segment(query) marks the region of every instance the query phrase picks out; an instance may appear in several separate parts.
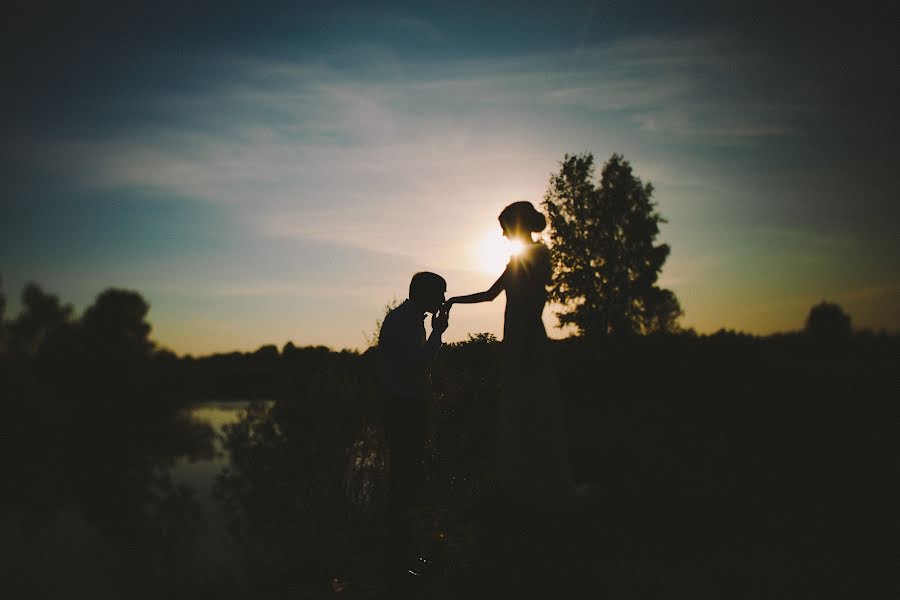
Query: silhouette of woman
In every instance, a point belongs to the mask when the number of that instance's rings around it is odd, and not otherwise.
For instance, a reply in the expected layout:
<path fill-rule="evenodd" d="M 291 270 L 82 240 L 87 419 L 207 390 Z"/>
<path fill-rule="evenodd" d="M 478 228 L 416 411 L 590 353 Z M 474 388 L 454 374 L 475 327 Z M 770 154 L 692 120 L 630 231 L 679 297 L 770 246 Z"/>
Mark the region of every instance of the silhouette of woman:
<path fill-rule="evenodd" d="M 541 317 L 547 298 L 546 286 L 551 278 L 550 252 L 544 244 L 534 240 L 532 234 L 542 231 L 546 225 L 545 217 L 529 202 L 516 202 L 506 207 L 498 217 L 505 237 L 522 243 L 522 251 L 511 257 L 504 272 L 487 291 L 450 298 L 445 305 L 479 303 L 493 300 L 504 290 L 507 298 L 502 349 L 501 391 L 498 412 L 496 462 L 499 491 L 513 505 L 540 507 L 563 503 L 568 500 L 573 490 L 557 382 L 544 326 Z"/>

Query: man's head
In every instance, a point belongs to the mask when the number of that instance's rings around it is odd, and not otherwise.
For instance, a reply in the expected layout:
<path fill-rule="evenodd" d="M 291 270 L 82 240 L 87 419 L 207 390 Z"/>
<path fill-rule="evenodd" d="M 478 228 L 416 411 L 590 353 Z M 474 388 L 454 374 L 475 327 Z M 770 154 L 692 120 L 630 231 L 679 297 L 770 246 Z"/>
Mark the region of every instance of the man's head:
<path fill-rule="evenodd" d="M 419 272 L 414 275 L 410 283 L 409 290 L 409 299 L 426 312 L 435 313 L 445 301 L 446 283 L 443 277 L 431 272 Z"/>

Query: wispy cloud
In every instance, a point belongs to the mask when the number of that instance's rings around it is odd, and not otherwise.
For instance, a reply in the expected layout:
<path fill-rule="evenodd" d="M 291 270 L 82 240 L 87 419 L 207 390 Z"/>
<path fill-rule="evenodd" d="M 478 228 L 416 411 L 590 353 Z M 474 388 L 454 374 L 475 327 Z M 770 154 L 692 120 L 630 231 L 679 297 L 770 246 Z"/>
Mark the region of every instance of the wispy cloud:
<path fill-rule="evenodd" d="M 223 203 L 263 233 L 325 239 L 396 254 L 415 248 L 433 260 L 440 255 L 463 267 L 456 251 L 446 252 L 460 226 L 471 231 L 477 221 L 488 222 L 500 206 L 514 199 L 540 200 L 548 173 L 564 152 L 593 149 L 592 139 L 616 149 L 617 141 L 641 132 L 658 140 L 686 138 L 695 143 L 734 143 L 789 134 L 797 107 L 748 93 L 739 100 L 710 93 L 710 82 L 726 78 L 728 86 L 743 88 L 741 67 L 748 59 L 741 49 L 728 47 L 721 38 L 642 38 L 581 50 L 575 54 L 555 52 L 498 59 L 423 61 L 382 52 L 375 61 L 363 55 L 330 62 L 322 56 L 293 61 L 218 57 L 214 73 L 228 73 L 228 81 L 217 81 L 210 92 L 135 98 L 128 100 L 163 115 L 158 126 L 139 129 L 139 136 L 98 131 L 96 137 L 52 141 L 36 147 L 36 157 L 79 175 L 82 185 L 124 188 L 147 188 Z M 401 216 L 414 212 L 426 226 L 412 232 Z M 353 69 L 333 66 L 334 62 L 359 65 Z"/>

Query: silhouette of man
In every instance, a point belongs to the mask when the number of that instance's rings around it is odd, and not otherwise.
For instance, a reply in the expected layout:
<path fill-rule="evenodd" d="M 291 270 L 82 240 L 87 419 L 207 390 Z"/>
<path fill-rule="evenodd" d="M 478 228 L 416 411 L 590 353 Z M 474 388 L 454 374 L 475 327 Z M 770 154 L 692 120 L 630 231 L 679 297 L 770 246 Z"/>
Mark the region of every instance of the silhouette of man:
<path fill-rule="evenodd" d="M 378 343 L 382 392 L 382 412 L 386 442 L 389 456 L 389 474 L 388 511 L 392 565 L 396 568 L 394 576 L 402 576 L 404 563 L 412 559 L 412 538 L 408 512 L 414 502 L 421 486 L 423 475 L 424 448 L 427 431 L 427 406 L 430 393 L 426 371 L 441 347 L 441 336 L 448 327 L 448 316 L 439 311 L 445 300 L 446 281 L 435 273 L 421 272 L 414 275 L 409 285 L 409 298 L 388 313 L 382 323 Z M 427 313 L 431 313 L 432 333 L 427 339 L 424 322 Z"/>

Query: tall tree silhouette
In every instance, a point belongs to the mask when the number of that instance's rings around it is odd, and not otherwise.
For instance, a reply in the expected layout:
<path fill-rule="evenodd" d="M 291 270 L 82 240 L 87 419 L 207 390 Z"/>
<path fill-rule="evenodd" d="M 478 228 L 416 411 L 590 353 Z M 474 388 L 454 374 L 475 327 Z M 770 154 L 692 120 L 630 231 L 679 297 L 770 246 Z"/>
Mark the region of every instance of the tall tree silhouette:
<path fill-rule="evenodd" d="M 70 304 L 63 305 L 57 296 L 45 293 L 36 283 L 28 283 L 22 293 L 23 310 L 10 327 L 10 349 L 15 355 L 30 356 L 37 352 L 43 342 L 55 332 L 71 321 L 73 309 Z"/>
<path fill-rule="evenodd" d="M 630 163 L 618 154 L 613 154 L 603 167 L 598 187 L 594 182 L 594 158 L 591 153 L 565 156 L 559 172 L 552 175 L 543 203 L 549 217 L 554 275 L 549 297 L 566 305 L 558 315 L 560 325 L 573 325 L 583 334 L 647 333 L 673 330 L 682 312 L 675 293 L 656 286 L 659 274 L 670 252 L 668 244 L 654 244 L 659 231 L 659 223 L 665 222 L 651 201 L 653 190 L 651 183 L 644 184 L 634 175 Z"/>
<path fill-rule="evenodd" d="M 145 320 L 150 306 L 139 293 L 133 291 L 110 288 L 99 294 L 94 304 L 87 309 L 82 318 L 82 324 L 92 346 L 97 350 L 104 350 L 116 354 L 121 353 L 130 356 L 147 356 L 153 348 L 153 342 L 148 338 L 152 326 Z"/>

